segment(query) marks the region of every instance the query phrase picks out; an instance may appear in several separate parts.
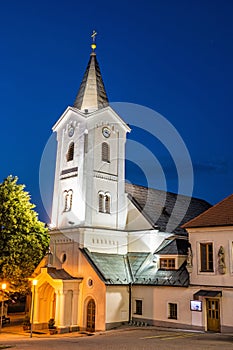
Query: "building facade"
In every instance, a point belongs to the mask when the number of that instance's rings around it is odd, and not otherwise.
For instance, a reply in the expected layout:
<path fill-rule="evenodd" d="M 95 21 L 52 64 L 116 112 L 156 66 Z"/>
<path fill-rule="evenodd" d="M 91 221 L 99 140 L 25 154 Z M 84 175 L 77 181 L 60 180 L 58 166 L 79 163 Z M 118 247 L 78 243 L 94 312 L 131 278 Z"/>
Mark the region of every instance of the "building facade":
<path fill-rule="evenodd" d="M 227 332 L 233 332 L 232 308 L 233 302 L 233 194 L 225 199 L 194 219 L 184 225 L 188 232 L 192 251 L 192 263 L 190 267 L 190 287 L 194 299 L 200 301 L 201 306 L 201 312 L 196 313 L 193 322 L 202 329 L 206 331 Z"/>
<path fill-rule="evenodd" d="M 167 232 L 166 227 L 171 220 L 174 206 L 181 209 L 189 203 L 187 212 L 181 220 L 182 224 L 192 219 L 210 207 L 207 202 L 197 199 L 162 191 L 125 183 L 125 148 L 126 136 L 131 130 L 123 120 L 109 105 L 94 46 L 78 93 L 73 106 L 66 109 L 53 128 L 57 136 L 57 151 L 50 237 L 50 251 L 37 268 L 33 276 L 37 283 L 33 288 L 34 306 L 34 328 L 46 328 L 49 319 L 54 317 L 56 326 L 61 333 L 78 329 L 91 331 L 108 329 L 126 322 L 144 324 L 176 325 L 180 324 L 184 327 L 192 324 L 192 315 L 184 311 L 190 304 L 189 275 L 186 266 L 188 243 L 185 230 L 179 226 L 171 232 Z"/>

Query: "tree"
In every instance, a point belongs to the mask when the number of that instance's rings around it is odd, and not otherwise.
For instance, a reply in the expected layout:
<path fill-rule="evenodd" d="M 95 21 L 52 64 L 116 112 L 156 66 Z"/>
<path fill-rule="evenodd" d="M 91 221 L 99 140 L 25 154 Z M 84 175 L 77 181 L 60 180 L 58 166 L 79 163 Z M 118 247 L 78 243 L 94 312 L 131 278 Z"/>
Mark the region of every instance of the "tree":
<path fill-rule="evenodd" d="M 30 202 L 30 196 L 28 192 L 24 191 L 25 185 L 17 184 L 18 177 L 8 176 L 0 185 L 0 278 L 9 283 L 11 292 L 27 293 L 29 286 L 28 280 L 35 268 L 44 256 L 49 245 L 49 237 L 46 229 L 43 223 L 38 220 L 38 214 L 34 211 L 35 205 Z"/>

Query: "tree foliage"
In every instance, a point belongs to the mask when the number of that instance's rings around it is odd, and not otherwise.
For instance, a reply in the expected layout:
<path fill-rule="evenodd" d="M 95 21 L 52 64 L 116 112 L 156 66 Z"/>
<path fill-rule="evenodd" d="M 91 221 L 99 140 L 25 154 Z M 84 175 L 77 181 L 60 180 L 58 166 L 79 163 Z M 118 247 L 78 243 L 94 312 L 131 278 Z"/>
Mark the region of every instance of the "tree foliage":
<path fill-rule="evenodd" d="M 8 176 L 0 185 L 0 278 L 7 282 L 12 292 L 26 293 L 29 288 L 28 279 L 31 275 L 38 264 L 45 254 L 49 244 L 49 237 L 46 229 L 43 223 L 38 220 L 38 214 L 34 211 L 35 205 L 30 202 L 30 194 L 24 190 L 25 185 L 17 184 L 18 177 Z"/>

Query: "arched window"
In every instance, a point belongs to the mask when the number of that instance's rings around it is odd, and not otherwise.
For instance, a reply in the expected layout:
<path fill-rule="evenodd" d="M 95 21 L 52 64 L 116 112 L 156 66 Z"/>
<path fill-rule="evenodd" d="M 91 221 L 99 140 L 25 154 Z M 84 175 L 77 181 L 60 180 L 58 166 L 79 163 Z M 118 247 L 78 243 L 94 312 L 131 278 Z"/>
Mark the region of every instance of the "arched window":
<path fill-rule="evenodd" d="M 110 200 L 111 198 L 109 193 L 106 193 L 105 196 L 105 213 L 110 213 Z"/>
<path fill-rule="evenodd" d="M 67 162 L 72 161 L 74 156 L 74 143 L 72 142 L 69 146 L 69 148 L 67 154 Z"/>
<path fill-rule="evenodd" d="M 104 210 L 104 193 L 103 192 L 99 192 L 99 198 L 98 196 L 99 200 L 99 212 L 102 212 L 103 214 Z"/>
<path fill-rule="evenodd" d="M 70 190 L 67 191 L 66 189 L 64 192 L 64 211 L 70 211 L 72 207 L 73 192 L 70 188 Z"/>
<path fill-rule="evenodd" d="M 98 196 L 99 204 L 99 212 L 103 213 L 107 213 L 110 214 L 110 207 L 111 201 L 111 197 L 109 193 L 99 192 Z"/>
<path fill-rule="evenodd" d="M 104 142 L 102 144 L 102 161 L 106 162 L 110 162 L 110 151 L 108 143 Z"/>

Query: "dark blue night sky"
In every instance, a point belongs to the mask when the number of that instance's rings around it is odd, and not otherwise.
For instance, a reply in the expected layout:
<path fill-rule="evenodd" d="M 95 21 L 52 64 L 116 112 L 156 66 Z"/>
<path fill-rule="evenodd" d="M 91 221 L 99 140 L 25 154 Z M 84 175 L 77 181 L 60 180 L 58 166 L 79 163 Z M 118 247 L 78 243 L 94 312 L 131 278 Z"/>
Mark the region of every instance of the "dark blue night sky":
<path fill-rule="evenodd" d="M 51 128 L 66 108 L 73 103 L 88 61 L 90 52 L 90 34 L 94 28 L 98 33 L 97 42 L 97 56 L 110 102 L 128 102 L 148 107 L 159 113 L 170 122 L 180 135 L 189 151 L 194 171 L 194 196 L 202 198 L 214 204 L 233 192 L 233 158 L 232 147 L 233 111 L 232 99 L 233 81 L 233 1 L 202 0 L 190 1 L 180 0 L 110 1 L 42 0 L 33 2 L 25 0 L 1 2 L 0 17 L 1 36 L 0 95 L 2 132 L 0 140 L 1 158 L 0 182 L 10 174 L 18 176 L 20 183 L 26 183 L 26 188 L 30 193 L 42 220 L 48 220 L 44 212 L 39 191 L 39 169 L 42 152 L 51 134 Z M 177 191 L 177 171 L 171 156 L 163 144 L 139 128 L 136 121 L 128 140 L 135 140 L 150 150 L 157 159 L 166 177 L 168 191 Z M 149 170 L 154 181 L 148 180 L 148 173 L 144 175 L 144 169 L 127 156 L 127 179 L 134 183 L 145 185 L 161 186 L 160 182 L 156 182 L 156 167 Z M 147 129 L 150 122 L 145 118 Z M 123 119 L 128 122 L 127 117 L 122 114 Z"/>

